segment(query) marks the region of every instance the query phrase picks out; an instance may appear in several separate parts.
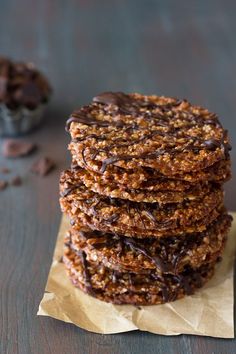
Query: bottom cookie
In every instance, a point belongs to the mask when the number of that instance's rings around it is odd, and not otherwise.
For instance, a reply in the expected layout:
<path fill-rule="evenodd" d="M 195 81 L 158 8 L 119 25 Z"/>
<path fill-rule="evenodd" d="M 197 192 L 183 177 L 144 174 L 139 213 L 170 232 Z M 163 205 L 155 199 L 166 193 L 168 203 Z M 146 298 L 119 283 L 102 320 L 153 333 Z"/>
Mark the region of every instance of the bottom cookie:
<path fill-rule="evenodd" d="M 197 289 L 202 287 L 213 275 L 216 262 L 204 265 L 194 270 L 187 266 L 184 271 L 177 275 L 168 274 L 161 276 L 156 272 L 152 270 L 137 273 L 127 272 L 120 272 L 112 270 L 99 263 L 88 261 L 84 251 L 76 251 L 66 244 L 63 260 L 66 266 L 70 279 L 74 285 L 90 295 L 104 301 L 116 304 L 151 305 L 164 303 L 177 300 L 187 295 L 193 294 Z"/>

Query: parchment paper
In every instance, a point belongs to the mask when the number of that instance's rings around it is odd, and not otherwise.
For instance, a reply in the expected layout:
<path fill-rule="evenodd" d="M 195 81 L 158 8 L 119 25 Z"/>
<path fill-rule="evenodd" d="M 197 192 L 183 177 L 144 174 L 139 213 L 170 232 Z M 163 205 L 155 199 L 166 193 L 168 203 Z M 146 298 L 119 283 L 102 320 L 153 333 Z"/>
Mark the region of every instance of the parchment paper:
<path fill-rule="evenodd" d="M 39 306 L 38 315 L 49 316 L 66 322 L 73 323 L 82 328 L 92 332 L 107 334 L 131 331 L 137 329 L 163 335 L 191 334 L 227 338 L 234 338 L 233 308 L 234 304 L 233 289 L 233 270 L 234 256 L 236 248 L 236 213 L 233 213 L 234 221 L 223 257 L 223 261 L 220 263 L 214 276 L 207 285 L 195 294 L 168 304 L 151 306 L 142 306 L 139 308 L 129 305 L 115 305 L 103 302 L 87 295 L 72 285 L 66 273 L 64 266 L 60 261 L 62 254 L 64 233 L 69 227 L 69 221 L 64 215 L 62 219 L 52 263 L 44 295 L 42 300 Z"/>

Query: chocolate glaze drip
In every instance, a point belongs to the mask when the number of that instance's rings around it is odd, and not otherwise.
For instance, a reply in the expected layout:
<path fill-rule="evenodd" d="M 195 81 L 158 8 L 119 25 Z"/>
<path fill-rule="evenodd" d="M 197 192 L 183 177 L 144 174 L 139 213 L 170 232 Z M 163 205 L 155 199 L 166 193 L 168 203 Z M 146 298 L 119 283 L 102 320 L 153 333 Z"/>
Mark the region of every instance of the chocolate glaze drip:
<path fill-rule="evenodd" d="M 66 127 L 66 131 L 69 131 L 70 126 L 72 122 L 83 123 L 81 124 L 90 125 L 95 125 L 103 127 L 108 127 L 110 124 L 110 122 L 100 121 L 85 115 L 82 111 L 78 112 L 79 113 L 74 112 L 72 116 L 67 120 Z"/>
<path fill-rule="evenodd" d="M 173 266 L 168 262 L 165 262 L 159 255 L 151 256 L 147 250 L 142 244 L 142 246 L 135 241 L 134 239 L 124 237 L 119 241 L 123 242 L 130 247 L 130 248 L 143 254 L 153 262 L 157 267 L 159 269 L 164 273 L 174 272 Z"/>
<path fill-rule="evenodd" d="M 104 173 L 106 170 L 108 165 L 113 164 L 117 162 L 122 160 L 123 161 L 127 161 L 132 159 L 134 157 L 132 156 L 125 155 L 121 155 L 119 156 L 113 156 L 104 160 L 102 163 L 101 170 L 100 168 L 100 173 Z"/>
<path fill-rule="evenodd" d="M 72 113 L 72 116 L 67 120 L 66 124 L 66 128 L 65 128 L 67 132 L 69 131 L 71 123 L 75 122 L 83 124 L 90 126 L 95 125 L 99 127 L 105 127 L 114 126 L 120 128 L 124 127 L 125 126 L 124 122 L 120 121 L 111 121 L 113 122 L 98 120 L 90 114 L 91 108 L 92 107 L 86 106 L 79 110 Z"/>
<path fill-rule="evenodd" d="M 170 297 L 171 295 L 167 286 L 165 285 L 163 285 L 162 288 L 162 297 L 164 302 L 168 302 L 170 301 Z"/>
<path fill-rule="evenodd" d="M 193 290 L 190 284 L 190 279 L 192 279 L 188 276 L 185 276 L 181 274 L 180 276 L 180 274 L 175 276 L 175 279 L 177 283 L 184 288 L 185 292 L 187 295 L 191 295 L 193 292 Z"/>
<path fill-rule="evenodd" d="M 218 148 L 222 148 L 225 154 L 226 158 L 230 157 L 229 156 L 229 152 L 232 148 L 230 144 L 226 143 L 224 143 L 225 135 L 225 133 L 221 140 L 211 139 L 204 141 L 204 146 L 206 149 L 214 151 L 214 150 Z"/>
<path fill-rule="evenodd" d="M 93 98 L 93 102 L 100 103 L 107 105 L 112 105 L 121 106 L 127 104 L 131 104 L 134 100 L 129 96 L 121 92 L 115 92 L 117 93 L 111 92 L 105 92 L 98 95 Z"/>
<path fill-rule="evenodd" d="M 139 209 L 138 206 L 135 205 L 135 209 L 137 213 L 139 216 L 139 218 L 142 224 L 143 224 L 143 228 L 146 229 L 146 225 L 142 216 L 142 214 Z"/>
<path fill-rule="evenodd" d="M 85 166 L 87 166 L 87 164 L 85 156 L 85 148 L 83 148 L 81 152 L 82 159 Z"/>
<path fill-rule="evenodd" d="M 147 216 L 149 220 L 153 222 L 155 225 L 156 223 L 156 219 L 150 210 L 145 210 L 143 211 L 146 216 Z M 159 209 L 158 207 L 157 211 Z"/>
<path fill-rule="evenodd" d="M 119 214 L 113 214 L 112 216 L 107 219 L 104 219 L 105 223 L 110 224 L 114 224 L 119 218 Z"/>
<path fill-rule="evenodd" d="M 83 184 L 84 183 L 79 183 L 75 185 L 72 185 L 66 188 L 60 193 L 61 197 L 66 197 L 70 194 L 75 190 L 78 188 L 80 188 Z"/>
<path fill-rule="evenodd" d="M 220 148 L 221 146 L 221 141 L 219 141 L 215 139 L 210 139 L 205 141 L 204 142 L 204 147 L 209 150 L 215 150 L 216 148 Z"/>
<path fill-rule="evenodd" d="M 84 272 L 85 284 L 86 287 L 88 292 L 91 294 L 93 293 L 93 289 L 91 284 L 90 275 L 88 268 L 88 265 L 86 257 L 86 253 L 83 251 L 76 251 L 77 255 L 80 257 L 82 265 L 83 265 Z"/>
<path fill-rule="evenodd" d="M 136 211 L 143 225 L 144 229 L 146 229 L 146 225 L 144 219 L 142 215 L 144 214 L 158 229 L 167 229 L 171 226 L 177 226 L 176 222 L 177 221 L 173 220 L 158 221 L 152 213 L 152 210 L 158 210 L 159 208 L 159 204 L 157 203 L 142 203 L 130 202 L 130 206 L 132 206 Z M 177 206 L 172 204 L 168 204 L 165 206 L 166 210 L 171 210 Z M 184 206 L 185 202 L 184 203 L 183 201 L 182 206 Z M 130 211 L 129 214 L 130 216 Z"/>
<path fill-rule="evenodd" d="M 72 139 L 72 142 L 77 143 L 75 142 L 79 142 L 89 139 L 95 139 L 97 141 L 101 140 L 101 141 L 106 139 L 106 135 L 104 135 L 106 134 L 102 135 L 99 136 L 95 134 L 91 134 L 89 135 L 84 138 L 79 138 L 79 137 Z"/>

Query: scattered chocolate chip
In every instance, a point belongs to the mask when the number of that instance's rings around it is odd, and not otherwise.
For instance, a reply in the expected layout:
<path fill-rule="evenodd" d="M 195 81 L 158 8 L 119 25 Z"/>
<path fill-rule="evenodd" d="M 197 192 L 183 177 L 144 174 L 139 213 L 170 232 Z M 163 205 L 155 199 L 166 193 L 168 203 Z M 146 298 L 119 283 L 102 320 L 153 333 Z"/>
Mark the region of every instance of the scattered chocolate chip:
<path fill-rule="evenodd" d="M 0 169 L 0 173 L 5 174 L 7 174 L 11 172 L 10 169 L 9 169 L 5 167 L 1 168 Z"/>
<path fill-rule="evenodd" d="M 3 156 L 7 157 L 8 158 L 15 158 L 24 156 L 28 155 L 36 149 L 36 145 L 33 143 L 25 141 L 14 139 L 8 139 L 3 142 L 2 149 Z"/>
<path fill-rule="evenodd" d="M 42 157 L 32 165 L 31 170 L 32 172 L 41 176 L 46 176 L 55 166 L 55 164 L 50 158 L 46 157 Z"/>
<path fill-rule="evenodd" d="M 16 186 L 20 186 L 22 184 L 22 180 L 20 176 L 15 176 L 10 182 L 11 185 Z"/>
<path fill-rule="evenodd" d="M 8 184 L 7 181 L 1 180 L 0 181 L 0 191 L 5 189 L 6 188 Z"/>

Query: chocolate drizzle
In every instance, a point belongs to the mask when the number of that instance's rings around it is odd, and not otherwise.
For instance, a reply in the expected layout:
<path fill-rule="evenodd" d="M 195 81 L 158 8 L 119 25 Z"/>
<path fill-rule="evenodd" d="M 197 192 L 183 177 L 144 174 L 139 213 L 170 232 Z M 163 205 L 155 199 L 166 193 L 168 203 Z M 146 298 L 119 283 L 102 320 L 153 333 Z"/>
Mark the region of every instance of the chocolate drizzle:
<path fill-rule="evenodd" d="M 66 127 L 66 131 L 69 131 L 71 123 L 73 122 L 80 123 L 87 125 L 94 125 L 103 127 L 107 127 L 111 124 L 108 122 L 100 121 L 85 115 L 82 111 L 80 112 L 74 112 L 72 116 L 67 120 Z"/>
<path fill-rule="evenodd" d="M 64 191 L 60 192 L 60 196 L 65 198 L 66 197 L 77 189 L 81 187 L 83 184 L 84 183 L 80 183 L 71 185 L 64 189 L 62 190 Z"/>
<path fill-rule="evenodd" d="M 190 151 L 197 153 L 204 147 L 209 150 L 214 150 L 217 148 L 223 148 L 226 158 L 228 157 L 229 153 L 228 153 L 231 149 L 230 145 L 225 143 L 221 140 L 209 139 L 211 140 L 202 141 L 198 139 L 201 145 L 197 146 L 193 143 L 183 147 L 183 148 L 176 149 L 175 146 L 163 149 L 162 148 L 158 149 L 154 152 L 146 152 L 142 154 L 138 155 L 120 155 L 112 156 L 103 160 L 100 170 L 100 173 L 104 173 L 109 165 L 112 165 L 120 161 L 129 161 L 135 159 L 155 159 L 163 155 L 168 154 L 172 156 L 176 155 L 178 153 L 184 153 Z M 110 146 L 105 149 L 109 150 Z"/>
<path fill-rule="evenodd" d="M 111 92 L 105 92 L 98 95 L 93 98 L 93 102 L 100 103 L 107 105 L 110 105 L 123 106 L 127 104 L 131 104 L 133 100 L 132 101 L 131 97 L 121 92 L 115 92 L 117 93 Z"/>
<path fill-rule="evenodd" d="M 67 121 L 66 124 L 66 128 L 65 128 L 67 132 L 70 130 L 70 126 L 72 122 L 80 123 L 85 125 L 92 126 L 94 125 L 100 127 L 105 127 L 114 126 L 120 128 L 121 128 L 126 125 L 121 121 L 111 121 L 113 122 L 99 120 L 92 116 L 90 112 L 92 107 L 86 106 L 81 109 L 73 112 L 71 116 Z"/>
<path fill-rule="evenodd" d="M 173 267 L 170 263 L 163 260 L 160 255 L 151 256 L 149 252 L 147 250 L 144 245 L 142 245 L 133 239 L 124 237 L 123 236 L 120 240 L 120 242 L 123 242 L 136 252 L 141 253 L 151 260 L 161 272 L 166 273 L 171 273 L 174 271 Z"/>
<path fill-rule="evenodd" d="M 187 250 L 192 248 L 196 243 L 197 238 L 199 242 L 204 236 L 204 233 L 201 237 L 198 233 L 190 238 L 188 236 L 186 239 L 182 237 L 183 241 L 179 241 L 179 238 L 175 237 L 166 237 L 164 241 L 160 240 L 159 246 L 155 246 L 156 251 L 153 256 L 150 252 L 146 249 L 151 247 L 153 243 L 158 241 L 154 238 L 150 238 L 144 241 L 139 239 L 116 235 L 110 234 L 105 234 L 101 232 L 97 231 L 98 232 L 93 231 L 91 232 L 86 232 L 80 233 L 82 237 L 86 239 L 86 240 L 93 237 L 94 241 L 92 245 L 95 249 L 108 248 L 113 248 L 118 246 L 121 249 L 123 249 L 123 245 L 136 252 L 142 254 L 153 262 L 159 270 L 163 273 L 168 273 L 175 274 L 178 265 L 182 258 L 186 254 Z M 179 242 L 176 255 L 174 253 L 171 263 L 165 259 L 163 259 L 163 254 L 167 257 L 169 253 L 168 248 L 177 241 Z M 178 251 L 182 248 L 186 252 Z M 99 238 L 102 238 L 102 242 L 99 241 Z M 95 241 L 97 238 L 97 242 Z"/>
<path fill-rule="evenodd" d="M 108 219 L 104 219 L 104 221 L 105 223 L 110 224 L 116 223 L 116 222 L 119 218 L 119 214 L 115 214 L 117 213 L 114 214 L 110 217 Z"/>
<path fill-rule="evenodd" d="M 88 265 L 86 257 L 86 253 L 83 251 L 78 251 L 77 254 L 80 258 L 83 267 L 84 273 L 85 285 L 87 289 L 87 291 L 91 294 L 93 293 L 93 289 L 91 283 L 90 274 L 88 269 Z"/>
<path fill-rule="evenodd" d="M 102 104 L 107 105 L 113 105 L 117 106 L 120 112 L 124 114 L 134 114 L 132 115 L 138 114 L 141 108 L 146 108 L 148 111 L 153 109 L 158 108 L 163 112 L 169 111 L 173 107 L 180 105 L 184 101 L 180 100 L 176 100 L 170 103 L 160 105 L 153 102 L 142 100 L 138 100 L 131 96 L 132 95 L 125 94 L 121 92 L 105 92 L 93 98 L 93 102 Z M 160 118 L 160 116 L 157 117 Z"/>

